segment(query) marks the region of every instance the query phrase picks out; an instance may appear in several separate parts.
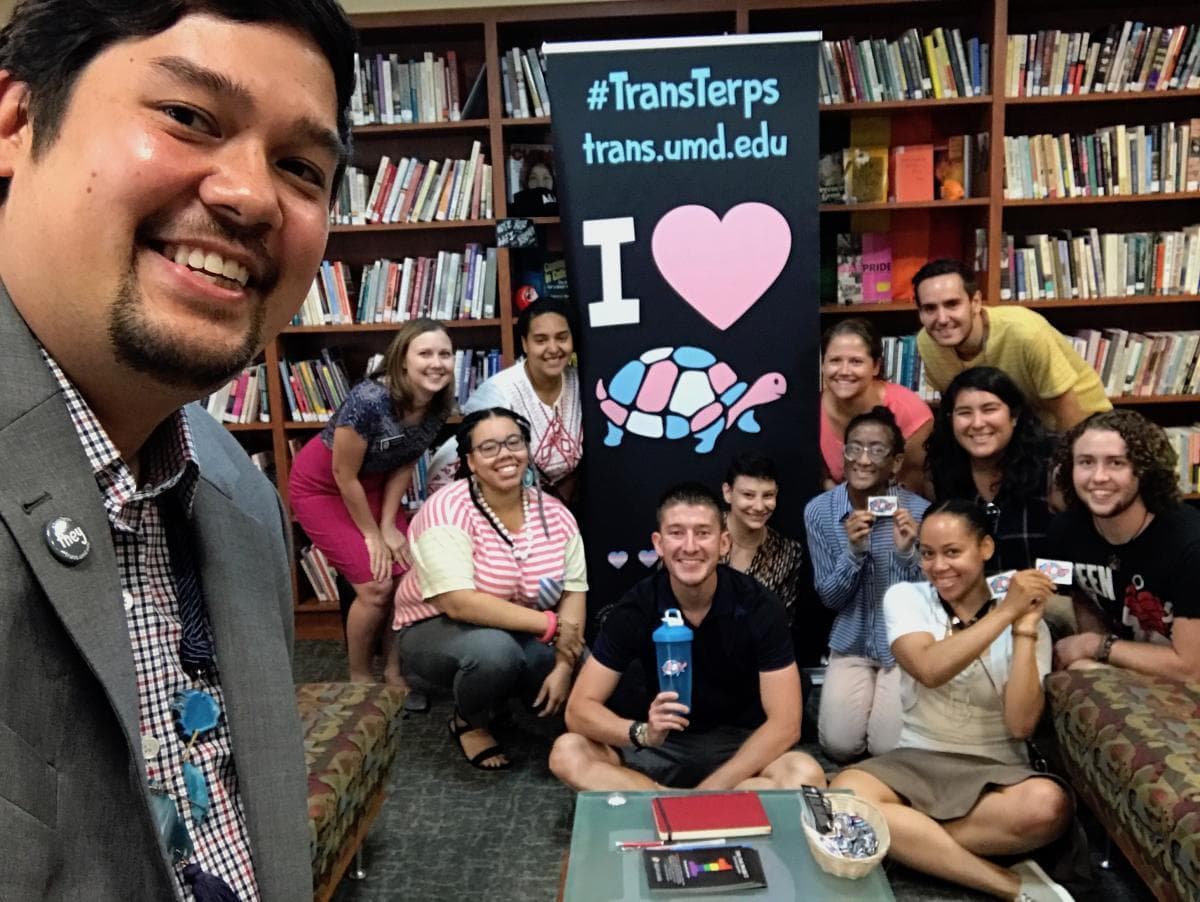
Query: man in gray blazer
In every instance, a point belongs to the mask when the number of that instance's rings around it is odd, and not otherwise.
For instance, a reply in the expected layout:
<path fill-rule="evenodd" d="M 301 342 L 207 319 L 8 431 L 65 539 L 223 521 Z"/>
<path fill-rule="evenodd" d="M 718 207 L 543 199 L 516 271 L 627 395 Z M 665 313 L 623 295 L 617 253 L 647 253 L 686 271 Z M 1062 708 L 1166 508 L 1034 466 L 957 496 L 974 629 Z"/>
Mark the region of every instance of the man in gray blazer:
<path fill-rule="evenodd" d="M 297 309 L 324 253 L 330 200 L 345 164 L 349 141 L 348 103 L 354 82 L 354 32 L 335 0 L 160 0 L 142 4 L 108 0 L 21 0 L 0 41 L 0 464 L 0 898 L 19 900 L 189 900 L 220 880 L 242 901 L 299 902 L 311 896 L 305 768 L 290 669 L 292 618 L 286 520 L 275 492 L 222 427 L 191 402 L 215 388 L 251 361 Z M 175 715 L 187 691 L 200 691 L 220 712 L 215 726 L 185 737 Z"/>

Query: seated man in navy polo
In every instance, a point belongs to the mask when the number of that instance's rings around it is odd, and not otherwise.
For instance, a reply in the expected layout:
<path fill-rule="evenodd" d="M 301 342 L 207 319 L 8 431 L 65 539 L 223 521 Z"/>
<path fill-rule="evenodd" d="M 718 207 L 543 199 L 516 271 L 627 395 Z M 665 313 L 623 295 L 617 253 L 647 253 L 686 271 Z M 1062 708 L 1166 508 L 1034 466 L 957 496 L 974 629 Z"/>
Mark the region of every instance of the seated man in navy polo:
<path fill-rule="evenodd" d="M 559 737 L 551 751 L 550 768 L 562 781 L 578 790 L 652 789 L 670 787 L 773 789 L 826 784 L 822 768 L 810 755 L 792 750 L 800 735 L 802 703 L 800 679 L 784 608 L 775 596 L 753 578 L 718 563 L 731 544 L 715 493 L 700 483 L 683 483 L 668 490 L 659 502 L 653 545 L 665 566 L 633 587 L 610 612 L 568 699 L 566 714 L 567 733 Z M 652 635 L 668 608 L 679 608 L 692 631 L 692 708 L 680 704 L 675 692 L 658 692 L 656 653 Z M 643 721 L 623 718 L 605 706 L 624 671 L 636 659 L 641 659 L 647 715 Z"/>

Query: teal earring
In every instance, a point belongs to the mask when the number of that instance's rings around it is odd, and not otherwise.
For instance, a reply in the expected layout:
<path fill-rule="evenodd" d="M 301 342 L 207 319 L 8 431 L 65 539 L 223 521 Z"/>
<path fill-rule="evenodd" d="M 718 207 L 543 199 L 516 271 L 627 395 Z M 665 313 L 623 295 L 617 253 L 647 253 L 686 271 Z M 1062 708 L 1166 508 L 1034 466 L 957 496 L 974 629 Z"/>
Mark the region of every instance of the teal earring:
<path fill-rule="evenodd" d="M 523 487 L 528 488 L 532 487 L 536 481 L 536 474 L 532 464 L 527 467 L 522 480 Z"/>

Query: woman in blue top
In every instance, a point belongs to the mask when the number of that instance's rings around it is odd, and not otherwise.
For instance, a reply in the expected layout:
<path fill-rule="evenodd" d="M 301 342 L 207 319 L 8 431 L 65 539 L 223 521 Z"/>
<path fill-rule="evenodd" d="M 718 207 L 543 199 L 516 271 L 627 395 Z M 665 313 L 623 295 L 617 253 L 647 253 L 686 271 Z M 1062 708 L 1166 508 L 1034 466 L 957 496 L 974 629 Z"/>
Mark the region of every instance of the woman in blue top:
<path fill-rule="evenodd" d="M 881 405 L 850 420 L 844 437 L 845 482 L 811 500 L 805 510 L 806 531 L 814 573 L 815 588 L 823 603 L 836 613 L 829 643 L 830 653 L 822 689 L 818 724 L 820 744 L 831 759 L 842 761 L 890 750 L 898 740 L 900 725 L 899 696 L 900 676 L 888 645 L 881 601 L 890 584 L 919 579 L 920 567 L 915 545 L 919 521 L 930 503 L 894 482 L 903 467 L 904 437 L 891 411 Z M 869 512 L 868 497 L 895 496 L 900 507 L 891 516 Z"/>

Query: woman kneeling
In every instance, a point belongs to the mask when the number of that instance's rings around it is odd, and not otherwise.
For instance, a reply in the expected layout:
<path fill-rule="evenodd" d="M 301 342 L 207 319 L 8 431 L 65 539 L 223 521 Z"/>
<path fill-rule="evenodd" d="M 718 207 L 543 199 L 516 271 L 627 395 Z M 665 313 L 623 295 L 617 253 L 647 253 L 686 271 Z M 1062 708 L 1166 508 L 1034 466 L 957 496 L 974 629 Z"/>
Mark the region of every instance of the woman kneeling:
<path fill-rule="evenodd" d="M 1020 855 L 1048 844 L 1067 829 L 1074 804 L 1063 783 L 1031 769 L 1025 739 L 1033 732 L 1044 708 L 1042 681 L 1051 666 L 1051 640 L 1042 618 L 1045 600 L 1054 594 L 1054 583 L 1037 569 L 1017 572 L 998 603 L 992 597 L 983 569 L 994 548 L 983 511 L 969 501 L 951 500 L 932 507 L 925 515 L 920 534 L 921 567 L 929 582 L 896 584 L 885 595 L 884 606 L 891 649 L 902 671 L 903 723 L 897 750 L 859 763 L 836 777 L 832 786 L 851 789 L 882 809 L 892 835 L 890 855 L 910 868 L 1004 898 L 1035 901 L 1072 898 L 1030 859 L 1006 870 L 983 857 Z"/>
<path fill-rule="evenodd" d="M 514 695 L 540 709 L 541 716 L 557 713 L 566 700 L 582 645 L 581 627 L 587 587 L 583 548 L 576 520 L 559 500 L 543 495 L 529 463 L 529 425 L 509 409 L 492 408 L 467 415 L 458 433 L 461 478 L 430 496 L 411 524 L 410 537 L 414 565 L 397 587 L 395 622 L 400 652 L 412 672 L 432 683 L 452 687 L 457 708 L 448 726 L 470 764 L 485 769 L 507 768 L 509 761 L 488 730 L 489 721 Z"/>

